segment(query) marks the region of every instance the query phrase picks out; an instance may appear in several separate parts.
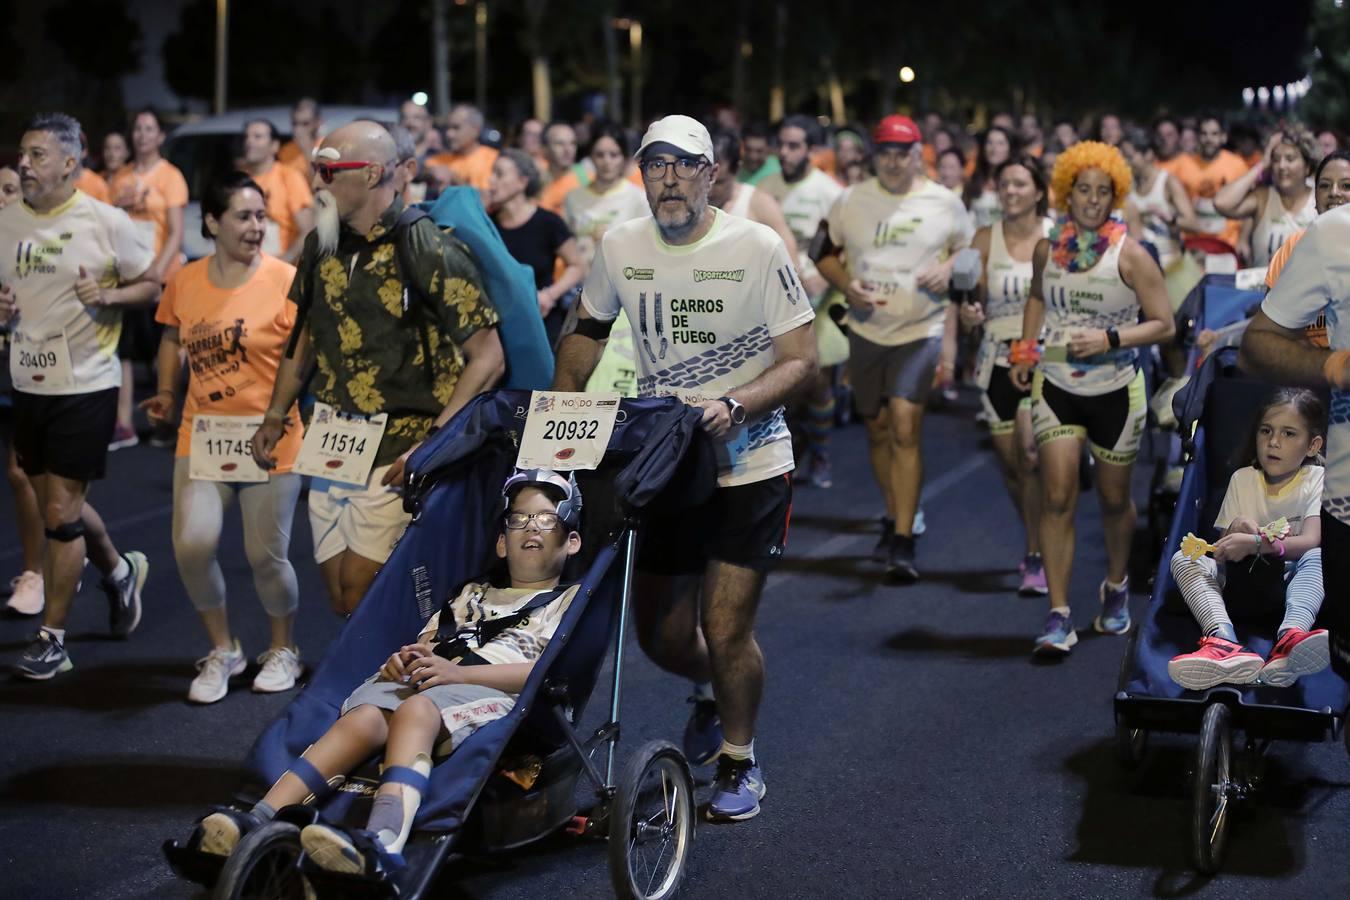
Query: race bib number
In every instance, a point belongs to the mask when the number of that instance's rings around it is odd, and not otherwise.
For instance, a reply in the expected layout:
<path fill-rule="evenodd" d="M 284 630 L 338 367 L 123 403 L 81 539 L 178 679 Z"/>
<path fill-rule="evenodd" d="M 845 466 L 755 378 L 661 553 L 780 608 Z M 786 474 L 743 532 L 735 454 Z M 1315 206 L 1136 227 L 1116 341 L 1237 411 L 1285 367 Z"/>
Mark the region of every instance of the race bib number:
<path fill-rule="evenodd" d="M 67 389 L 75 386 L 73 365 L 64 331 L 45 337 L 39 337 L 20 331 L 14 331 L 10 356 L 10 373 L 15 387 L 20 390 L 39 391 L 43 389 Z"/>
<path fill-rule="evenodd" d="M 605 453 L 619 413 L 619 395 L 615 393 L 584 393 L 533 391 L 516 464 L 517 468 L 547 468 L 561 471 L 597 468 Z"/>
<path fill-rule="evenodd" d="M 916 282 L 913 272 L 906 267 L 863 259 L 860 266 L 859 279 L 864 289 L 875 294 L 877 306 L 886 307 L 892 300 L 905 298 L 916 292 Z"/>
<path fill-rule="evenodd" d="M 738 426 L 733 426 L 721 440 L 730 455 L 732 464 L 748 450 L 748 422 Z M 684 403 L 693 406 L 712 400 L 720 400 L 721 393 L 710 393 L 705 390 L 694 389 L 666 388 L 663 395 L 676 397 Z"/>
<path fill-rule="evenodd" d="M 324 402 L 315 403 L 312 420 L 306 431 L 293 471 L 353 486 L 364 486 L 367 482 L 380 446 L 387 422 L 387 413 L 365 416 L 337 411 Z"/>
<path fill-rule="evenodd" d="M 1003 342 L 989 339 L 981 340 L 977 355 L 974 373 L 976 384 L 981 390 L 988 391 L 992 379 L 993 371 L 999 356 L 999 348 L 1003 346 Z"/>
<path fill-rule="evenodd" d="M 268 473 L 257 465 L 251 450 L 251 438 L 263 422 L 263 416 L 226 416 L 198 415 L 193 418 L 190 442 L 189 473 L 191 480 L 254 483 L 268 481 Z"/>

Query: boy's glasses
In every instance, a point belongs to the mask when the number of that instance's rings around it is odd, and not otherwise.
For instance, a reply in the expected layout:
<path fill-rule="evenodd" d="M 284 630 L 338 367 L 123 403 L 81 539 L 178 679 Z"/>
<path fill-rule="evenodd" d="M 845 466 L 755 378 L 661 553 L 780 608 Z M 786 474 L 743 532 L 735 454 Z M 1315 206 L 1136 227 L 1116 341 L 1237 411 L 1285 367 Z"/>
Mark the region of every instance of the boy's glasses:
<path fill-rule="evenodd" d="M 559 515 L 555 513 L 545 512 L 529 514 L 521 512 L 510 512 L 505 517 L 506 528 L 513 530 L 523 530 L 532 520 L 540 531 L 550 531 L 555 529 L 560 521 Z"/>
<path fill-rule="evenodd" d="M 345 161 L 341 162 L 317 162 L 313 164 L 315 170 L 326 185 L 333 182 L 335 173 L 339 171 L 360 169 L 378 164 L 366 161 Z"/>

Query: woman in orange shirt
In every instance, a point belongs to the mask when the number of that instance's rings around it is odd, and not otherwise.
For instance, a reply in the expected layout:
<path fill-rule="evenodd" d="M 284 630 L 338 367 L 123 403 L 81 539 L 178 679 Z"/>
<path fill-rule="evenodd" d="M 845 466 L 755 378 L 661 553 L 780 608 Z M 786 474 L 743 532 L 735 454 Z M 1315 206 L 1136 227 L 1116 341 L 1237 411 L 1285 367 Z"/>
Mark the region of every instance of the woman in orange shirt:
<path fill-rule="evenodd" d="M 212 703 L 226 695 L 229 678 L 244 671 L 247 659 L 230 630 L 226 610 L 225 582 L 217 558 L 225 506 L 239 498 L 245 550 L 258 595 L 271 621 L 271 647 L 258 658 L 263 667 L 253 683 L 254 691 L 273 692 L 292 688 L 302 668 L 292 637 L 299 590 L 288 555 L 292 519 L 302 477 L 291 471 L 303 437 L 297 408 L 290 411 L 289 428 L 276 450 L 277 466 L 269 473 L 257 469 L 249 449 L 250 438 L 266 410 L 295 315 L 295 305 L 286 298 L 295 267 L 260 252 L 268 220 L 263 191 L 247 174 L 234 172 L 213 183 L 202 199 L 204 235 L 215 240 L 215 254 L 185 266 L 165 287 L 156 318 L 165 326 L 159 350 L 159 392 L 142 404 L 153 423 L 167 423 L 175 408 L 179 353 L 186 351 L 190 373 L 174 464 L 173 542 L 180 575 L 213 643 L 212 651 L 202 660 L 187 697 L 193 702 Z"/>
<path fill-rule="evenodd" d="M 184 209 L 189 199 L 188 186 L 180 170 L 161 157 L 160 150 L 165 138 L 160 118 L 154 110 L 146 109 L 135 114 L 132 125 L 131 141 L 134 154 L 132 161 L 110 177 L 109 188 L 113 205 L 123 208 L 155 249 L 155 260 L 150 270 L 161 283 L 166 283 L 182 266 L 182 246 L 184 226 Z M 119 397 L 118 420 L 110 450 L 133 446 L 138 442 L 132 419 L 133 363 L 153 361 L 156 346 L 152 312 L 147 309 L 135 309 L 124 312 L 119 354 L 124 369 Z"/>

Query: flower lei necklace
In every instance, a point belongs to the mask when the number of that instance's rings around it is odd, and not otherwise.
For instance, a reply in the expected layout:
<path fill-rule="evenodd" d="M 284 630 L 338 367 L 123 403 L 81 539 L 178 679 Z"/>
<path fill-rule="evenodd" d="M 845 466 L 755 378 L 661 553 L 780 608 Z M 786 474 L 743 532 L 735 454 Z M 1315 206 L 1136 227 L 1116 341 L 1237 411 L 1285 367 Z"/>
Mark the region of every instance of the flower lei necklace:
<path fill-rule="evenodd" d="M 1065 216 L 1052 230 L 1049 238 L 1052 244 L 1051 255 L 1055 264 L 1062 269 L 1071 273 L 1088 271 L 1094 267 L 1108 248 L 1126 235 L 1126 224 L 1110 218 L 1099 229 L 1080 232 L 1073 219 Z"/>

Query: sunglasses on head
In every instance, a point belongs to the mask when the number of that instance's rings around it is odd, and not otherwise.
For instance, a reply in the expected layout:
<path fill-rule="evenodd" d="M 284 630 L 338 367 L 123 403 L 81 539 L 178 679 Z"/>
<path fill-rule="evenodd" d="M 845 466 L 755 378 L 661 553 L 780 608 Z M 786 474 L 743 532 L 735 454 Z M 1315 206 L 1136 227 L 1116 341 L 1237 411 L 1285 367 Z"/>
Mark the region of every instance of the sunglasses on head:
<path fill-rule="evenodd" d="M 331 162 L 315 161 L 312 166 L 326 185 L 333 182 L 335 173 L 339 171 L 355 170 L 379 164 L 367 161 L 353 161 Z"/>

